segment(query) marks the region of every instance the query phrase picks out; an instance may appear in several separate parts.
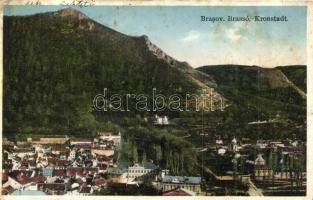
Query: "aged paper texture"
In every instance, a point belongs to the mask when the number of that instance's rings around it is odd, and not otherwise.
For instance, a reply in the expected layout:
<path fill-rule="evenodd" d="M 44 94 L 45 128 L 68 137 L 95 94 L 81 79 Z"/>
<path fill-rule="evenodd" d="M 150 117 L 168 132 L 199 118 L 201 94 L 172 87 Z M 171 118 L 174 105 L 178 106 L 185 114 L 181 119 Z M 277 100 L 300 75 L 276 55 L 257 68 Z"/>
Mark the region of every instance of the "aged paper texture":
<path fill-rule="evenodd" d="M 6 0 L 1 6 L 1 97 L 1 199 L 74 199 L 78 197 L 86 199 L 102 198 L 121 199 L 191 198 L 196 199 L 211 198 L 215 199 L 272 198 L 312 199 L 312 103 L 312 1 L 132 1 L 68 0 Z"/>

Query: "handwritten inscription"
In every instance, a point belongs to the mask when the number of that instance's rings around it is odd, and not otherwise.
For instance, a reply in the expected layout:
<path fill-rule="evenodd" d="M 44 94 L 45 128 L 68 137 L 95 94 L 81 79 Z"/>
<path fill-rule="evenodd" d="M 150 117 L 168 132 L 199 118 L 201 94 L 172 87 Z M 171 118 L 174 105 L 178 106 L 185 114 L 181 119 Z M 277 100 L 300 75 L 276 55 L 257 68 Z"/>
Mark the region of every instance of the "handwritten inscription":
<path fill-rule="evenodd" d="M 95 5 L 95 0 L 71 0 L 69 1 L 63 0 L 61 4 L 61 5 L 66 6 L 74 6 L 85 7 Z"/>
<path fill-rule="evenodd" d="M 91 6 L 95 5 L 95 0 L 63 0 L 60 5 L 65 6 L 75 6 L 84 7 Z M 25 5 L 33 5 L 31 6 L 38 5 L 42 5 L 42 2 L 39 0 L 30 0 L 26 2 Z"/>
<path fill-rule="evenodd" d="M 38 0 L 30 0 L 26 2 L 25 5 L 42 5 L 42 3 Z"/>

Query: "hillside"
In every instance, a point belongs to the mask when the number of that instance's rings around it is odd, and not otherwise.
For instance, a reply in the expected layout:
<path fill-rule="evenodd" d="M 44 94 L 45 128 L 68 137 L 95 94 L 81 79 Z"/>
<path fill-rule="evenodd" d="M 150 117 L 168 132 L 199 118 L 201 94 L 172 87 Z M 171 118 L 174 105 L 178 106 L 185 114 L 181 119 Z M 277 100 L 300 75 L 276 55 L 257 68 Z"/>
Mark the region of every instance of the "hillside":
<path fill-rule="evenodd" d="M 306 71 L 306 66 L 302 65 L 296 65 L 292 66 L 280 66 L 276 68 L 280 70 L 288 77 L 288 79 L 291 81 L 302 90 L 306 93 L 306 76 L 307 78 Z"/>
<path fill-rule="evenodd" d="M 156 88 L 158 93 L 163 95 L 193 93 L 216 86 L 215 82 L 207 75 L 194 69 L 184 62 L 180 62 L 169 56 L 151 42 L 147 36 L 131 37 L 104 26 L 89 18 L 82 13 L 72 9 L 65 9 L 54 12 L 25 16 L 4 16 L 4 133 L 26 132 L 31 133 L 65 133 L 78 131 L 82 132 L 94 130 L 96 122 L 95 114 L 92 108 L 92 100 L 95 95 L 103 92 L 103 88 L 107 88 L 108 96 L 115 93 L 122 94 L 142 94 L 152 95 L 152 88 Z"/>
<path fill-rule="evenodd" d="M 298 78 L 295 72 L 287 71 L 290 73 L 285 75 L 285 66 L 282 71 L 281 68 L 275 68 L 271 69 L 254 66 L 230 65 L 221 65 L 217 66 L 205 66 L 198 68 L 198 70 L 207 74 L 215 80 L 218 86 L 218 91 L 225 97 L 240 107 L 241 113 L 255 111 L 259 116 L 259 120 L 269 120 L 277 117 L 285 120 L 287 119 L 302 124 L 305 122 L 306 116 L 306 95 L 301 86 L 297 84 Z M 294 77 L 294 80 L 289 80 L 290 77 Z M 303 76 L 299 81 L 303 80 Z"/>

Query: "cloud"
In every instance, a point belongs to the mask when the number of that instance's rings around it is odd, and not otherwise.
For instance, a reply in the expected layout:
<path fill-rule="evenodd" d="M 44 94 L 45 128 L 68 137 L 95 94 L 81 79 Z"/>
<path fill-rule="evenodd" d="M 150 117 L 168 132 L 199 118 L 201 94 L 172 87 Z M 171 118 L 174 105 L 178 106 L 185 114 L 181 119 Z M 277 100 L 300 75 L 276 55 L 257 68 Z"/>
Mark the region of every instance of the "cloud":
<path fill-rule="evenodd" d="M 236 28 L 236 27 L 234 28 L 229 28 L 226 32 L 226 36 L 229 40 L 230 38 L 230 41 L 235 43 L 244 38 L 244 37 L 240 32 L 240 28 Z"/>
<path fill-rule="evenodd" d="M 247 37 L 249 27 L 244 23 L 238 23 L 234 24 L 219 24 L 214 27 L 213 28 L 211 35 L 217 39 L 224 39 L 233 44 L 240 43 L 244 40 L 248 38 Z"/>
<path fill-rule="evenodd" d="M 183 42 L 192 42 L 200 40 L 201 36 L 201 32 L 194 30 L 187 32 L 180 40 Z"/>

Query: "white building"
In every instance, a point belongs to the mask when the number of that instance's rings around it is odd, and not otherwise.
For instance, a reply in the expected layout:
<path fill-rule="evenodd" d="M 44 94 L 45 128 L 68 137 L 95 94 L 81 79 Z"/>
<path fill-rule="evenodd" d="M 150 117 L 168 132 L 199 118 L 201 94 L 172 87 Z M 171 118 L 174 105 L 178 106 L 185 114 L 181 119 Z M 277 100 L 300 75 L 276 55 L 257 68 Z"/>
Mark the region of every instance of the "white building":
<path fill-rule="evenodd" d="M 118 135 L 113 135 L 113 133 L 111 132 L 106 132 L 102 134 L 98 133 L 100 139 L 104 141 L 112 141 L 116 147 L 117 146 L 120 144 L 121 140 L 121 134 L 119 131 Z"/>
<path fill-rule="evenodd" d="M 156 179 L 158 166 L 157 166 L 151 162 L 146 162 L 148 163 L 139 164 L 137 163 L 132 166 L 128 167 L 127 174 L 127 182 L 141 182 L 145 180 L 150 180 L 152 181 Z"/>
<path fill-rule="evenodd" d="M 255 161 L 255 165 L 258 166 L 264 166 L 265 165 L 265 161 L 262 156 L 262 154 L 258 154 L 256 160 Z"/>
<path fill-rule="evenodd" d="M 220 150 L 219 148 L 217 152 L 218 154 L 219 155 L 223 155 L 227 152 L 226 151 L 224 148 L 220 148 Z"/>
<path fill-rule="evenodd" d="M 155 119 L 154 124 L 159 125 L 168 125 L 169 124 L 168 117 L 167 116 L 161 117 L 157 115 L 155 115 Z"/>
<path fill-rule="evenodd" d="M 70 145 L 92 145 L 92 140 L 87 138 L 71 138 L 70 141 Z"/>
<path fill-rule="evenodd" d="M 75 150 L 71 150 L 68 157 L 68 160 L 74 160 L 76 156 L 76 151 Z"/>

